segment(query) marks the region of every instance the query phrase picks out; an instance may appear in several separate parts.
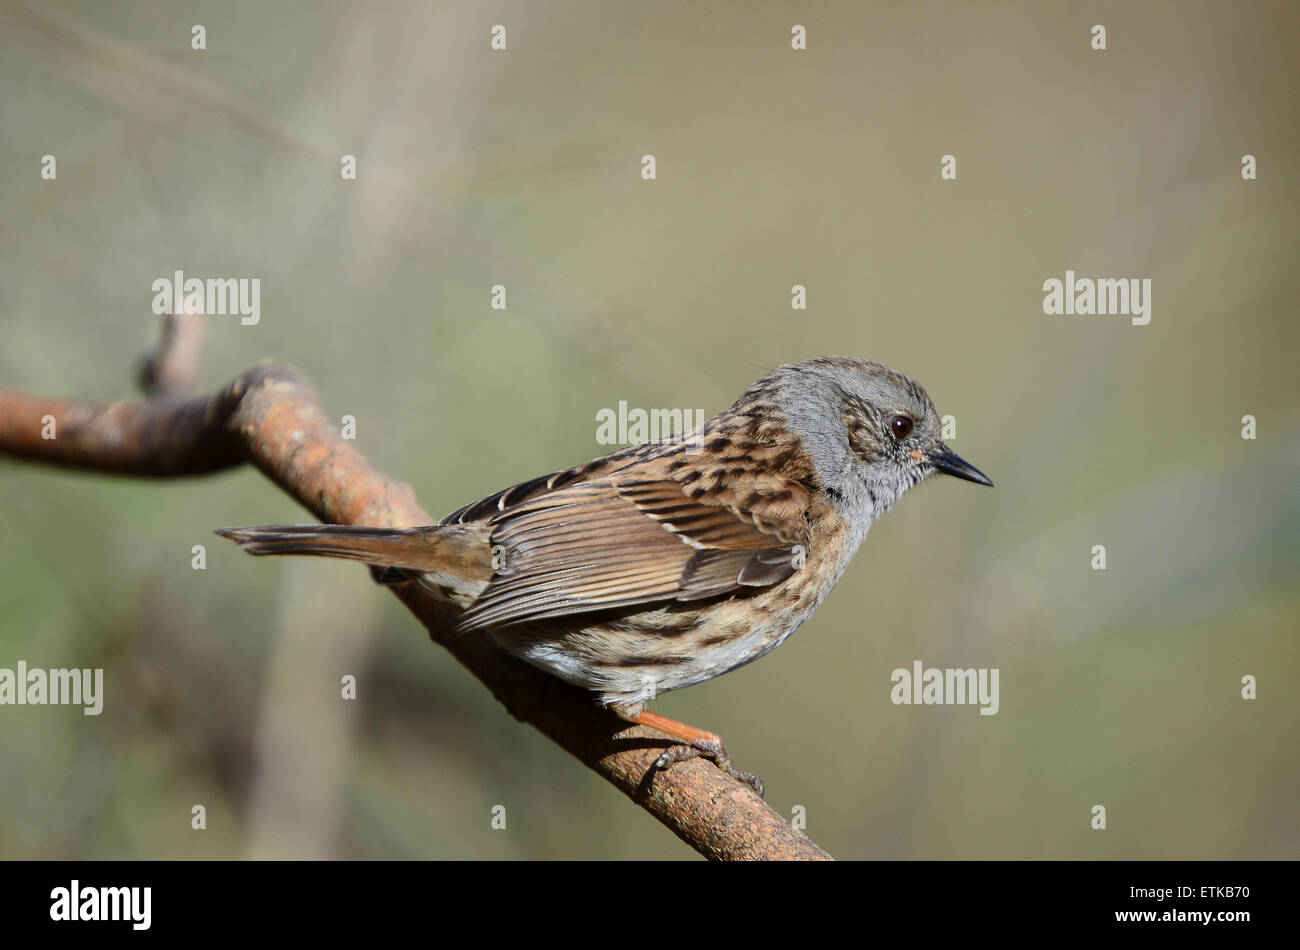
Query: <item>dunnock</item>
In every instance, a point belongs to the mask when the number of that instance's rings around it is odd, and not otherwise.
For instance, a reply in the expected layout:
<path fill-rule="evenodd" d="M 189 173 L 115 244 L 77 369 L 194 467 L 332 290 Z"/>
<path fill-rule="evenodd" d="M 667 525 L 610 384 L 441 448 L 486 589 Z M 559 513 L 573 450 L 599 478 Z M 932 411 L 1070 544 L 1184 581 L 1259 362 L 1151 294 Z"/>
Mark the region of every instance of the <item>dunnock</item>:
<path fill-rule="evenodd" d="M 837 582 L 874 519 L 890 509 L 907 490 L 937 471 L 989 486 L 993 482 L 942 444 L 937 411 L 920 384 L 875 362 L 829 356 L 779 368 L 758 380 L 732 406 L 683 439 L 632 446 L 576 467 L 521 483 L 455 511 L 436 525 L 406 529 L 324 525 L 270 526 L 219 530 L 252 554 L 308 554 L 354 559 L 389 569 L 387 576 L 413 580 L 435 597 L 461 610 L 460 629 L 486 632 L 508 651 L 565 681 L 593 691 L 624 720 L 647 725 L 688 744 L 672 746 L 656 763 L 657 768 L 700 754 L 762 793 L 762 781 L 734 768 L 720 737 L 648 711 L 644 703 L 659 693 L 708 680 L 772 651 L 808 618 Z"/>

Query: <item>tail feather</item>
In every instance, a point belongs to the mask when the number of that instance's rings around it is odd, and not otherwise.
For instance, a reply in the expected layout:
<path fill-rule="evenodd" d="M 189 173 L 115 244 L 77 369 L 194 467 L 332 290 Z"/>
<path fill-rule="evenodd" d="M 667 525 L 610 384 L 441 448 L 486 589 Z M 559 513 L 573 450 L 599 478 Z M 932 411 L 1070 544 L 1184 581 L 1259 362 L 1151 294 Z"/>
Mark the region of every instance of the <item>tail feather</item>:
<path fill-rule="evenodd" d="M 451 536 L 441 525 L 402 529 L 341 525 L 310 524 L 306 525 L 278 525 L 218 529 L 214 532 L 233 541 L 251 555 L 310 555 L 348 559 L 381 566 L 426 572 L 441 572 L 463 560 L 466 554 L 464 539 Z"/>

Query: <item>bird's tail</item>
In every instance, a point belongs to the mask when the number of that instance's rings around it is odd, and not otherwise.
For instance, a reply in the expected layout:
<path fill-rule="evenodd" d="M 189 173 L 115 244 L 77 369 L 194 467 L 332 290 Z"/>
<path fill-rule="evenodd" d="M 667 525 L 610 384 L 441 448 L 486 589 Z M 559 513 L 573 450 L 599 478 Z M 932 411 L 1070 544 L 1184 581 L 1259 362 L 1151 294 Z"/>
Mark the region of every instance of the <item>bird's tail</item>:
<path fill-rule="evenodd" d="M 490 570 L 490 551 L 480 537 L 471 535 L 462 525 L 427 526 L 405 529 L 321 524 L 279 525 L 217 529 L 216 533 L 232 540 L 248 553 L 255 555 L 309 555 L 348 559 L 385 567 L 421 572 L 461 574 L 469 578 Z"/>

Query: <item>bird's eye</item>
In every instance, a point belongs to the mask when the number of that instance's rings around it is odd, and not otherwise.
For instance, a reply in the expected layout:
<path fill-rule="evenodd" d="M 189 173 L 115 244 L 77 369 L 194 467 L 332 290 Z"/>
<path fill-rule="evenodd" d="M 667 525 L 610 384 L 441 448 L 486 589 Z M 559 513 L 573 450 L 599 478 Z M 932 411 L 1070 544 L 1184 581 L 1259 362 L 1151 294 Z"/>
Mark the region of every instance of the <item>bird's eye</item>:
<path fill-rule="evenodd" d="M 911 433 L 914 424 L 912 419 L 905 415 L 895 415 L 891 421 L 891 429 L 892 433 L 896 439 L 904 439 Z"/>

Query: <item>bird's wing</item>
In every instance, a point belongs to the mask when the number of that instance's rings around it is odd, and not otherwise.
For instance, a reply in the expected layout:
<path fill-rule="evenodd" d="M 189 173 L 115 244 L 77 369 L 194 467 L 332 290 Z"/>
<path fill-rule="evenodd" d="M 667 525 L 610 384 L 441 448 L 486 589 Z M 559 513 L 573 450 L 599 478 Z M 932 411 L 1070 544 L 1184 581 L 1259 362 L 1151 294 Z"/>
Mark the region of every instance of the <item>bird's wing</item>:
<path fill-rule="evenodd" d="M 443 525 L 490 521 L 506 510 L 576 483 L 595 480 L 646 458 L 653 446 L 637 445 L 620 450 L 603 457 L 547 475 L 539 476 L 498 491 L 453 511 L 439 522 Z"/>
<path fill-rule="evenodd" d="M 696 600 L 778 584 L 802 566 L 810 535 L 807 513 L 812 494 L 806 485 L 773 475 L 741 474 L 689 465 L 659 467 L 632 465 L 610 475 L 541 490 L 543 478 L 507 491 L 462 510 L 483 517 L 489 508 L 497 509 L 490 519 L 495 571 L 491 582 L 462 618 L 461 628 L 473 629 L 646 604 Z M 511 505 L 511 494 L 531 497 Z"/>

